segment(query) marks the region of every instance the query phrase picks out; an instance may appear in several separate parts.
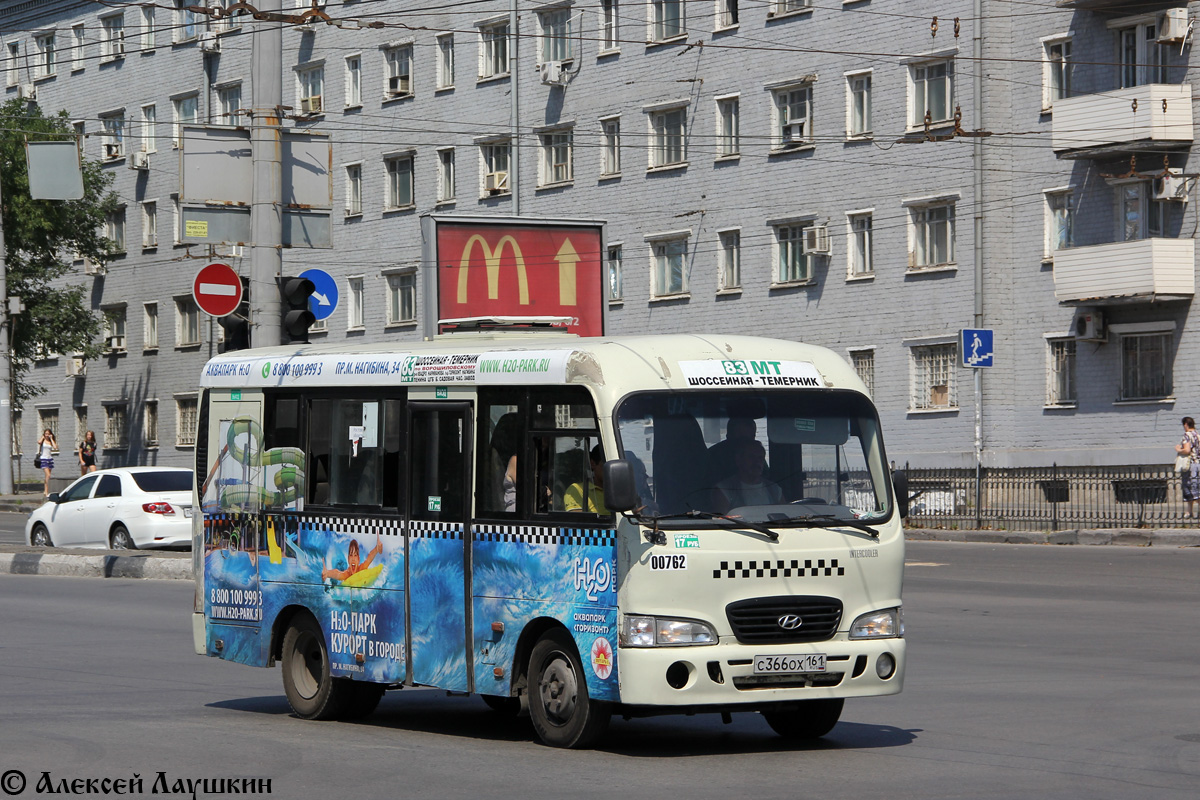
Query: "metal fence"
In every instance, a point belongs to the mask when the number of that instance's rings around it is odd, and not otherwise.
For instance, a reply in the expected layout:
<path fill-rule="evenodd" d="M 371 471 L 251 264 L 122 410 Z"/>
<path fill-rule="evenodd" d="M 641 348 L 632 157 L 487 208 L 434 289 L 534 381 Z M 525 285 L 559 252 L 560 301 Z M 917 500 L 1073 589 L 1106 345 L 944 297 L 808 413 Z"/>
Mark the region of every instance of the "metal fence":
<path fill-rule="evenodd" d="M 910 515 L 905 523 L 911 527 L 1052 531 L 1066 529 L 1140 527 L 1152 528 L 1181 527 L 1198 524 L 1187 515 L 1187 503 L 1183 500 L 1180 477 L 1169 466 L 1065 467 L 1054 466 L 1038 468 L 926 469 L 909 469 Z"/>

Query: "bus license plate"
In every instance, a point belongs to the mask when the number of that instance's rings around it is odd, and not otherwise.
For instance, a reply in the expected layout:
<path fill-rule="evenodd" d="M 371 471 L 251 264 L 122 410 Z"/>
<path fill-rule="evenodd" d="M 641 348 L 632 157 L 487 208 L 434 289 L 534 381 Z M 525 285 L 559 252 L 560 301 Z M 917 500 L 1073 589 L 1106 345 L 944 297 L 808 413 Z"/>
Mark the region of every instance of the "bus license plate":
<path fill-rule="evenodd" d="M 826 670 L 826 654 L 800 654 L 798 655 L 776 655 L 770 656 L 762 655 L 754 657 L 753 664 L 755 674 L 781 674 L 823 672 Z"/>

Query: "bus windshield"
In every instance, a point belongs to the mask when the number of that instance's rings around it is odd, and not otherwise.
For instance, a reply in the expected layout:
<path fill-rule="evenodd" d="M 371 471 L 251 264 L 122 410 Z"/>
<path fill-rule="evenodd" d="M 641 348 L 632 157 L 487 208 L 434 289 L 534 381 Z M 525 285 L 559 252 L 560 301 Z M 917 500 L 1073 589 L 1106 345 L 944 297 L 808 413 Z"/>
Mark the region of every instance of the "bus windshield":
<path fill-rule="evenodd" d="M 837 519 L 861 524 L 884 522 L 892 511 L 879 424 L 874 408 L 866 397 L 855 392 L 802 390 L 754 392 L 717 390 L 709 392 L 651 392 L 632 395 L 619 404 L 615 416 L 623 455 L 633 466 L 644 517 L 686 516 L 688 525 L 728 526 L 728 518 L 778 527 L 836 524 Z"/>

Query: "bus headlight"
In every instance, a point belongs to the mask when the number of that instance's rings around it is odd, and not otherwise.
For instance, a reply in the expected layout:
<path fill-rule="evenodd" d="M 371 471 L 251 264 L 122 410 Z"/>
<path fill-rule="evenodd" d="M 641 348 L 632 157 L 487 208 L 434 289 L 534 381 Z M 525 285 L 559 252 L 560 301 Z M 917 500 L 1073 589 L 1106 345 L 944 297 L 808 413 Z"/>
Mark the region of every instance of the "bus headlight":
<path fill-rule="evenodd" d="M 898 607 L 864 614 L 855 619 L 849 630 L 849 639 L 857 639 L 896 638 L 902 637 L 904 632 L 902 609 Z"/>
<path fill-rule="evenodd" d="M 717 637 L 712 627 L 703 622 L 693 620 L 624 615 L 620 635 L 620 645 L 628 647 L 643 647 L 717 644 Z"/>

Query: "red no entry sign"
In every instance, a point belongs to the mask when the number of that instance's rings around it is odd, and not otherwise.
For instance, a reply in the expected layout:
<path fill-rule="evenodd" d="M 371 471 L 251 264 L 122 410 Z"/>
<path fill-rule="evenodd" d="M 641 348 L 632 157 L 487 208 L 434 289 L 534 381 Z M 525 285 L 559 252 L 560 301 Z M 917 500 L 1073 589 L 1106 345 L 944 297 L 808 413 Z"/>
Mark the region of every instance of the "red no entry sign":
<path fill-rule="evenodd" d="M 242 282 L 238 274 L 228 265 L 221 263 L 212 263 L 199 270 L 193 283 L 193 296 L 200 310 L 215 317 L 222 317 L 234 312 L 242 301 Z"/>

